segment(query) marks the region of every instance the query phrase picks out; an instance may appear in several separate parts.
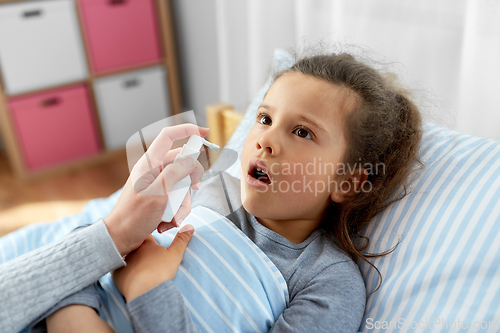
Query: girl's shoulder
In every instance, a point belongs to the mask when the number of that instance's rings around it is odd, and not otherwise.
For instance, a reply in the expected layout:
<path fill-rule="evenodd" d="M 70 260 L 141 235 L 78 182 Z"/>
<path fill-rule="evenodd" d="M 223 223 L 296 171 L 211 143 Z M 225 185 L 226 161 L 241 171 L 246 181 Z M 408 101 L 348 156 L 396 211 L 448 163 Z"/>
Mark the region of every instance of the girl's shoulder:
<path fill-rule="evenodd" d="M 361 273 L 358 266 L 351 257 L 346 254 L 340 247 L 335 239 L 321 229 L 316 229 L 311 236 L 311 240 L 297 258 L 296 267 L 296 273 L 302 277 L 301 279 L 305 284 L 318 278 L 318 276 L 327 276 L 336 274 L 343 275 L 347 275 L 358 278 L 357 280 L 362 281 Z"/>
<path fill-rule="evenodd" d="M 337 239 L 330 233 L 322 229 L 317 229 L 319 235 L 318 240 L 319 244 L 322 248 L 323 253 L 324 251 L 324 256 L 330 258 L 331 264 L 334 264 L 342 262 L 350 262 L 354 263 L 354 260 L 341 248 Z"/>

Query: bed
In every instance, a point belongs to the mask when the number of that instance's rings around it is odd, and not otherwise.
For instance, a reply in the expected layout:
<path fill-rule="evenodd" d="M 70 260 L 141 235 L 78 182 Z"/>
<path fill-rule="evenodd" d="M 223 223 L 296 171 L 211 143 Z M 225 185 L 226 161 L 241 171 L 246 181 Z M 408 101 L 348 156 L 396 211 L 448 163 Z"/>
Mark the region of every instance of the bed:
<path fill-rule="evenodd" d="M 378 215 L 364 232 L 372 241 L 367 251 L 384 252 L 400 242 L 392 254 L 372 260 L 383 276 L 383 284 L 377 292 L 373 292 L 378 284 L 378 275 L 366 262 L 359 265 L 368 294 L 365 315 L 360 328 L 360 332 L 397 331 L 467 331 L 496 332 L 500 330 L 500 194 L 500 142 L 463 134 L 425 122 L 423 139 L 420 148 L 420 158 L 425 167 L 411 179 L 411 194 Z M 43 244 L 65 234 L 78 224 L 89 223 L 103 216 L 116 198 L 118 192 L 110 197 L 91 201 L 77 218 L 69 217 L 50 224 L 35 225 L 0 238 L 0 260 L 4 261 L 29 249 Z M 245 113 L 236 113 L 227 105 L 218 104 L 209 108 L 208 117 L 212 131 L 211 140 L 238 154 L 238 159 L 226 171 L 239 179 L 241 148 L 255 117 L 255 112 L 271 83 L 270 78 L 252 101 Z M 292 64 L 294 59 L 287 53 L 278 49 L 274 55 L 273 70 L 278 71 Z M 211 156 L 214 168 L 224 159 Z"/>
<path fill-rule="evenodd" d="M 367 263 L 360 263 L 360 269 L 365 281 L 368 296 L 365 314 L 360 330 L 364 332 L 409 331 L 430 331 L 500 332 L 500 225 L 500 142 L 463 134 L 431 123 L 424 123 L 424 134 L 420 149 L 420 158 L 425 166 L 411 181 L 411 194 L 379 214 L 364 232 L 372 241 L 367 250 L 371 252 L 384 252 L 400 242 L 395 251 L 389 255 L 372 260 L 383 275 L 383 284 L 377 292 L 373 293 L 378 283 L 378 275 Z M 231 106 L 216 104 L 207 115 L 221 130 L 213 136 L 221 138 L 225 147 L 236 150 L 241 155 L 241 148 L 247 134 L 255 119 L 255 111 L 272 81 L 268 81 L 254 99 L 244 114 L 231 110 Z M 293 59 L 286 51 L 276 50 L 274 55 L 273 70 L 278 71 L 292 65 Z M 239 176 L 239 164 L 235 163 L 228 171 L 232 175 Z M 226 143 L 227 133 L 233 133 Z"/>

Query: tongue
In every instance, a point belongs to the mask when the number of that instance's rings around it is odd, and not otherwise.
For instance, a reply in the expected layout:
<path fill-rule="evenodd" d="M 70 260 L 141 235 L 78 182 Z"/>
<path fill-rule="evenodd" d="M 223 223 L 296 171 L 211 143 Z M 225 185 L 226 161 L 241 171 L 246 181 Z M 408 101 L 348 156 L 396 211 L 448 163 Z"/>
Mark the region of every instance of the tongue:
<path fill-rule="evenodd" d="M 255 178 L 261 181 L 266 183 L 270 183 L 269 176 L 268 178 L 267 174 L 261 171 L 259 171 L 255 170 Z"/>
<path fill-rule="evenodd" d="M 257 178 L 259 180 L 265 183 L 268 183 L 269 185 L 270 181 L 269 178 L 266 176 L 261 176 Z"/>

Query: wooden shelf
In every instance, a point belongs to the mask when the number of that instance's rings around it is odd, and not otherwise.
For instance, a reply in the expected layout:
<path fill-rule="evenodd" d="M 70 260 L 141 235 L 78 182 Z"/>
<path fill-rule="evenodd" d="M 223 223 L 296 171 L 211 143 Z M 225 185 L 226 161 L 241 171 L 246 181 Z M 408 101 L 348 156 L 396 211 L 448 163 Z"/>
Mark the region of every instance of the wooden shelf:
<path fill-rule="evenodd" d="M 166 78 L 171 114 L 175 115 L 181 112 L 181 93 L 180 89 L 176 47 L 171 8 L 171 0 L 153 0 L 156 11 L 157 25 L 160 46 L 162 57 L 157 61 L 103 73 L 93 73 L 89 61 L 89 56 L 82 28 L 82 16 L 75 0 L 75 5 L 80 28 L 82 42 L 84 47 L 88 71 L 88 75 L 86 79 L 59 85 L 49 86 L 37 90 L 29 91 L 18 94 L 7 95 L 0 75 L 0 130 L 6 150 L 9 162 L 14 173 L 19 179 L 30 180 L 48 176 L 67 170 L 85 167 L 106 161 L 118 154 L 123 154 L 124 150 L 114 151 L 109 151 L 104 147 L 103 135 L 96 101 L 92 87 L 94 80 L 107 76 L 125 73 L 160 65 L 164 67 L 166 72 Z M 48 90 L 70 86 L 78 83 L 84 83 L 89 89 L 91 104 L 97 124 L 98 138 L 100 145 L 100 151 L 98 155 L 64 163 L 41 170 L 31 171 L 27 169 L 13 122 L 8 109 L 7 102 L 8 98 L 23 96 Z M 0 5 L 10 3 L 34 2 L 29 0 L 0 0 Z"/>

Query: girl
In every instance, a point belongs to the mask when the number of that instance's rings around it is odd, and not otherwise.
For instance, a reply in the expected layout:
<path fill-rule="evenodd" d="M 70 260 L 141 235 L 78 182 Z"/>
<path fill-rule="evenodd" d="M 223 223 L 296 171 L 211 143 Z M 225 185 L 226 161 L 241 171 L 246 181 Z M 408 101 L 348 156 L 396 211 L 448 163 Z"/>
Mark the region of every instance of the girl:
<path fill-rule="evenodd" d="M 364 254 L 368 240 L 362 241 L 361 232 L 372 218 L 395 200 L 407 194 L 405 184 L 412 166 L 417 160 L 422 129 L 419 111 L 402 90 L 397 89 L 377 71 L 347 54 L 316 55 L 298 60 L 293 67 L 278 74 L 257 111 L 255 123 L 244 144 L 241 162 L 241 181 L 226 175 L 227 191 L 231 199 L 241 203 L 241 207 L 228 216 L 275 264 L 287 282 L 290 295 L 290 305 L 271 328 L 272 332 L 304 332 L 308 331 L 357 332 L 362 320 L 365 303 L 365 286 L 355 261 L 386 254 Z M 128 265 L 114 272 L 115 283 L 125 297 L 134 326 L 139 330 L 198 331 L 172 281 L 178 265 L 157 265 L 158 261 L 167 263 L 167 252 L 151 238 L 127 258 Z M 200 204 L 219 211 L 225 196 L 216 177 L 193 196 L 193 207 Z M 48 321 L 56 326 L 58 321 L 69 320 L 62 312 L 70 306 L 55 313 Z M 391 201 L 392 195 L 403 184 L 404 194 Z"/>

